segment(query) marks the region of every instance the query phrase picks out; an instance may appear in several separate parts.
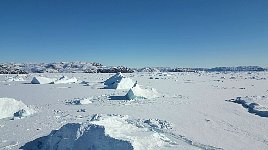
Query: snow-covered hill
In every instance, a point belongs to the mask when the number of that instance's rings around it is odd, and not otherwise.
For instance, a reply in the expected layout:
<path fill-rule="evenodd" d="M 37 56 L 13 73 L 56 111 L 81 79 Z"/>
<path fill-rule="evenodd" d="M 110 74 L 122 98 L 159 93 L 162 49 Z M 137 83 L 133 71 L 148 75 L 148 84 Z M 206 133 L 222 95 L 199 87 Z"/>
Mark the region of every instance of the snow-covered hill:
<path fill-rule="evenodd" d="M 53 63 L 8 63 L 0 64 L 0 74 L 17 74 L 38 73 L 113 73 L 120 72 L 126 73 L 134 72 L 130 69 L 125 67 L 120 66 L 116 67 L 110 67 L 104 66 L 99 63 L 89 62 L 60 62 L 56 63 L 57 62 Z"/>
<path fill-rule="evenodd" d="M 160 67 L 156 67 L 134 68 L 129 68 L 122 66 L 116 66 L 118 67 L 110 66 L 103 66 L 103 65 L 99 63 L 89 62 L 61 62 L 55 63 L 57 62 L 53 63 L 4 63 L 0 64 L 0 74 L 16 74 L 39 73 L 115 73 L 120 72 L 124 73 L 143 72 L 198 72 L 202 71 L 213 72 L 232 72 L 255 71 L 267 71 L 267 68 L 263 68 L 258 66 L 249 66 L 229 67 L 219 67 L 208 69 L 210 68 L 182 68 Z"/>

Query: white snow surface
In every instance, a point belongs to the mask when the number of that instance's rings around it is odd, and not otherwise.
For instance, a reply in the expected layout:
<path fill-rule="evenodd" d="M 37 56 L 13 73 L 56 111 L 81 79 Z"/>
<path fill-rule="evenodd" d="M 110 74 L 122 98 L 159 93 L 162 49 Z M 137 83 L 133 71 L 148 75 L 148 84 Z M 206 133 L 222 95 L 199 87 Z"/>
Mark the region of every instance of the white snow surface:
<path fill-rule="evenodd" d="M 28 116 L 34 113 L 35 111 L 27 106 L 21 101 L 16 100 L 12 98 L 0 98 L 0 119 L 6 118 L 10 118 L 13 117 L 20 118 Z"/>
<path fill-rule="evenodd" d="M 150 87 L 157 89 L 161 96 L 149 99 L 136 99 L 129 101 L 125 96 L 129 89 L 123 90 L 107 89 L 103 82 L 111 75 L 99 73 L 95 74 L 77 73 L 53 73 L 29 74 L 24 77 L 25 81 L 15 82 L 0 82 L 0 97 L 8 97 L 20 100 L 26 105 L 34 107 L 38 112 L 23 119 L 17 119 L 13 116 L 23 116 L 27 113 L 21 109 L 15 110 L 8 116 L 15 119 L 4 118 L 0 120 L 0 150 L 24 148 L 26 145 L 35 146 L 33 142 L 41 140 L 45 143 L 47 136 L 51 135 L 52 141 L 57 142 L 62 142 L 67 141 L 66 145 L 73 144 L 73 140 L 78 137 L 78 141 L 86 143 L 97 140 L 95 137 L 101 137 L 105 143 L 93 142 L 95 146 L 107 146 L 108 140 L 115 145 L 125 146 L 129 149 L 129 144 L 136 149 L 145 147 L 151 145 L 156 149 L 161 149 L 165 150 L 174 149 L 204 149 L 208 150 L 221 149 L 229 150 L 238 149 L 248 150 L 257 149 L 268 149 L 268 117 L 263 113 L 267 107 L 268 83 L 268 72 L 237 72 L 219 73 L 215 72 L 211 73 L 202 72 L 192 73 L 172 73 L 171 76 L 161 76 L 155 73 L 149 73 L 136 73 L 124 74 L 124 76 L 138 82 L 142 86 L 139 88 Z M 80 81 L 87 81 L 87 84 L 51 84 L 37 85 L 29 84 L 32 78 L 37 76 L 43 76 L 52 79 L 59 79 L 62 75 L 76 78 Z M 87 105 L 70 105 L 66 104 L 66 100 L 72 100 L 75 98 L 79 99 L 88 98 L 93 102 Z M 0 81 L 5 81 L 6 77 L 12 75 L 0 75 Z M 150 139 L 146 139 L 146 135 L 162 135 Z M 59 135 L 65 135 L 71 137 L 67 140 L 56 136 Z M 78 142 L 74 147 L 78 146 L 90 146 L 86 144 L 82 145 Z M 98 119 L 95 114 L 105 114 Z M 254 111 L 249 110 L 249 106 L 254 106 Z M 243 102 L 235 101 L 238 96 Z M 104 115 L 106 114 L 119 114 L 117 115 Z M 73 130 L 69 132 L 64 132 L 67 130 Z M 128 131 L 127 127 L 132 127 Z M 117 130 L 118 126 L 122 127 Z"/>

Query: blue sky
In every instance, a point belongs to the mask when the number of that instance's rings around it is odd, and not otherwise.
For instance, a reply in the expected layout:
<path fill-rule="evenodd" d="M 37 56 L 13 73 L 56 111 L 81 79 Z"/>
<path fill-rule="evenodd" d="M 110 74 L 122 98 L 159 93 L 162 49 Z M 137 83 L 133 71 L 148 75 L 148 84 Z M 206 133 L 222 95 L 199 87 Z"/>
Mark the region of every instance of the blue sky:
<path fill-rule="evenodd" d="M 63 61 L 94 61 L 99 62 L 105 65 L 122 65 L 130 67 L 156 66 L 187 67 L 204 67 L 250 65 L 268 66 L 268 0 L 0 0 L 0 62 L 40 62 Z"/>

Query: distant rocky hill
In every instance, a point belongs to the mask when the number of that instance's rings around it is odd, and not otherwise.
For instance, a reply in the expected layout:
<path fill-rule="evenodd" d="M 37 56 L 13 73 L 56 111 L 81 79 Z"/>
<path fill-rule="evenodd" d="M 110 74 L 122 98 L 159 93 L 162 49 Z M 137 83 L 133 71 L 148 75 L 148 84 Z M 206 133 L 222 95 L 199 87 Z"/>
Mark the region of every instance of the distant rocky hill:
<path fill-rule="evenodd" d="M 115 72 L 129 73 L 134 72 L 134 71 L 126 67 L 118 66 L 120 67 L 111 67 L 103 66 L 102 64 L 93 62 L 57 62 L 53 63 L 6 63 L 0 64 L 0 74 L 17 74 L 38 73 L 117 73 Z"/>
<path fill-rule="evenodd" d="M 237 67 L 217 67 L 205 70 L 207 71 L 214 72 L 226 72 L 230 71 L 234 72 L 245 71 L 267 71 L 267 69 L 257 66 L 239 66 Z"/>
<path fill-rule="evenodd" d="M 179 68 L 163 67 L 147 67 L 143 68 L 139 68 L 133 69 L 134 71 L 139 72 L 195 72 L 203 70 L 201 68 L 201 70 L 197 68 Z"/>
<path fill-rule="evenodd" d="M 198 72 L 202 71 L 211 72 L 235 72 L 256 71 L 268 71 L 268 68 L 264 68 L 257 66 L 239 66 L 237 67 L 224 67 L 206 68 L 178 68 L 162 67 L 158 67 L 150 68 L 150 67 L 138 69 L 134 69 L 135 71 L 140 72 Z"/>
<path fill-rule="evenodd" d="M 209 68 L 181 68 L 161 67 L 157 67 L 135 68 L 129 68 L 122 66 L 116 66 L 118 67 L 110 66 L 105 66 L 99 63 L 91 62 L 56 62 L 52 63 L 0 63 L 0 74 L 16 74 L 39 73 L 113 73 L 120 72 L 124 73 L 143 72 L 197 72 L 201 71 L 214 72 L 226 72 L 230 71 L 234 72 L 243 71 L 268 71 L 268 69 L 257 66 L 250 66 L 228 67 L 218 67 L 207 69 Z"/>

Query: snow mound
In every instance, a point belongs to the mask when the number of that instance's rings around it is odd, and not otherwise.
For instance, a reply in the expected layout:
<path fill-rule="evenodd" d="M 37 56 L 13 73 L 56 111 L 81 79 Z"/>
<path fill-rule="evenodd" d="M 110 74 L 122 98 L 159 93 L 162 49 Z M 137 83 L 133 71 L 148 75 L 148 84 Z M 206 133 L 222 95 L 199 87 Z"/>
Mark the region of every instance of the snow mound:
<path fill-rule="evenodd" d="M 23 118 L 32 114 L 36 112 L 32 109 L 28 107 L 21 101 L 16 100 L 11 98 L 0 98 L 0 119 L 12 117 L 14 117 L 14 119 Z"/>
<path fill-rule="evenodd" d="M 120 72 L 118 73 L 117 73 L 113 76 L 108 79 L 104 82 L 104 85 L 107 85 L 107 88 L 116 89 L 129 89 L 134 85 L 134 81 L 133 83 L 132 79 L 124 77 Z"/>
<path fill-rule="evenodd" d="M 173 142 L 163 134 L 159 132 L 151 130 L 151 125 L 144 120 L 138 120 L 132 119 L 128 116 L 114 115 L 99 115 L 97 114 L 92 117 L 90 121 L 82 123 L 70 123 L 63 126 L 59 130 L 53 131 L 47 136 L 39 138 L 33 141 L 27 143 L 20 149 L 52 149 L 56 148 L 60 150 L 67 149 L 96 149 L 109 150 L 113 149 L 120 150 L 150 150 L 167 148 L 172 146 Z M 160 125 L 158 129 L 161 129 Z"/>
<path fill-rule="evenodd" d="M 91 99 L 92 101 L 92 98 L 76 98 L 71 100 L 70 100 L 66 102 L 66 103 L 74 105 L 84 105 L 92 103 Z"/>
<path fill-rule="evenodd" d="M 55 81 L 56 79 L 55 78 L 51 78 L 43 77 L 39 76 L 41 77 L 33 77 L 32 81 L 30 82 L 33 84 L 49 84 Z"/>
<path fill-rule="evenodd" d="M 266 96 L 248 96 L 244 97 L 237 97 L 236 99 L 228 100 L 235 103 L 240 104 L 244 107 L 247 108 L 249 113 L 252 113 L 262 117 L 268 117 L 268 97 Z"/>
<path fill-rule="evenodd" d="M 131 100 L 134 99 L 150 99 L 159 97 L 159 93 L 155 90 L 157 89 L 144 89 L 140 88 L 140 87 L 137 83 L 137 81 L 131 89 L 130 89 L 126 95 L 127 98 Z"/>
<path fill-rule="evenodd" d="M 78 82 L 77 78 L 74 77 L 70 78 L 66 77 L 68 76 L 63 76 L 57 80 L 51 83 L 54 84 L 63 84 L 74 83 Z"/>
<path fill-rule="evenodd" d="M 20 77 L 22 76 L 17 75 L 16 76 L 10 77 L 9 76 L 6 80 L 6 82 L 21 81 L 25 81 L 24 78 Z"/>

